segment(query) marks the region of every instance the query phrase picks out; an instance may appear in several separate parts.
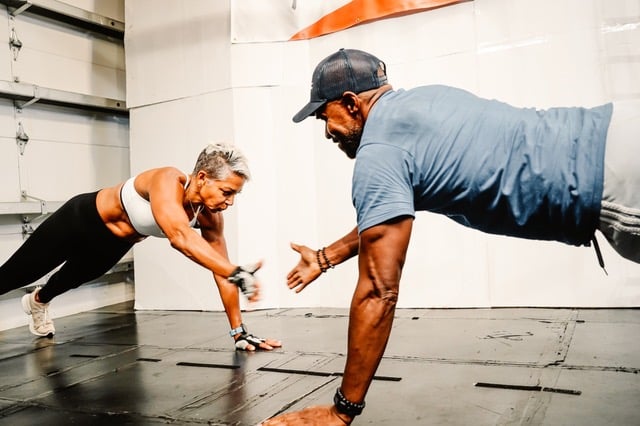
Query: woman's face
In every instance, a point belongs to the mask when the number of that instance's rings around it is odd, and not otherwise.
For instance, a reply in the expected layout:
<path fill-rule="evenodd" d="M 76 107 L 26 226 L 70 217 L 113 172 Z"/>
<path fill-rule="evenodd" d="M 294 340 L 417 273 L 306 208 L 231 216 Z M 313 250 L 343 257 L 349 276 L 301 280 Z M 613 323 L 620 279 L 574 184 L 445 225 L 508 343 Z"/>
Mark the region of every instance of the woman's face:
<path fill-rule="evenodd" d="M 219 180 L 205 177 L 204 182 L 200 189 L 200 196 L 204 207 L 215 213 L 225 210 L 233 204 L 235 196 L 241 191 L 245 181 L 244 178 L 232 172 L 227 178 Z"/>

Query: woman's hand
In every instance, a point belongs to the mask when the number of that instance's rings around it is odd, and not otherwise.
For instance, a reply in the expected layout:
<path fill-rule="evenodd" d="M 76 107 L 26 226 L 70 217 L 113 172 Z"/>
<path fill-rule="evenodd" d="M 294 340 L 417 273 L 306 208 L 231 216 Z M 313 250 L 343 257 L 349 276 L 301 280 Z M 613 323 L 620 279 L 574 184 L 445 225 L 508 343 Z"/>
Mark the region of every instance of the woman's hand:
<path fill-rule="evenodd" d="M 290 289 L 294 289 L 298 293 L 302 291 L 305 287 L 316 279 L 322 272 L 317 261 L 316 251 L 306 246 L 292 243 L 290 245 L 292 249 L 300 254 L 300 259 L 297 265 L 287 274 L 287 285 Z"/>
<path fill-rule="evenodd" d="M 243 294 L 247 297 L 250 302 L 256 302 L 260 300 L 260 292 L 261 284 L 255 274 L 262 266 L 262 260 L 254 264 L 246 265 L 237 267 L 231 275 L 226 279 L 232 283 L 239 287 Z"/>

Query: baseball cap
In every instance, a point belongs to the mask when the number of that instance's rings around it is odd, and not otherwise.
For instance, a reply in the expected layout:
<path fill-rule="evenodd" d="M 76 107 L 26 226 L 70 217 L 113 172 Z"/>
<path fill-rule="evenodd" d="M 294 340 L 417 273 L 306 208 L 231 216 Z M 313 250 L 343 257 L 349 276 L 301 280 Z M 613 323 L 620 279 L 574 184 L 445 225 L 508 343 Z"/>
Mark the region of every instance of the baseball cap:
<path fill-rule="evenodd" d="M 357 94 L 364 91 L 377 88 L 387 83 L 386 64 L 373 55 L 360 50 L 342 48 L 322 60 L 316 67 L 313 74 L 309 102 L 293 117 L 293 121 L 297 123 L 312 115 L 326 103 L 341 98 L 344 92 L 351 91 Z"/>

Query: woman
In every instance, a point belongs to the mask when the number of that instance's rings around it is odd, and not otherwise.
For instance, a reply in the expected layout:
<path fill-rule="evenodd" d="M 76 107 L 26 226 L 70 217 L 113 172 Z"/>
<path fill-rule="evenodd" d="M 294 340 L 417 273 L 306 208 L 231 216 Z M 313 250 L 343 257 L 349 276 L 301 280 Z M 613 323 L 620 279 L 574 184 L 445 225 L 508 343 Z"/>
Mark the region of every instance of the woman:
<path fill-rule="evenodd" d="M 192 174 L 188 175 L 173 167 L 164 167 L 145 171 L 118 185 L 95 192 L 75 196 L 45 220 L 6 263 L 0 267 L 0 294 L 30 284 L 62 264 L 61 268 L 50 277 L 45 285 L 22 298 L 23 309 L 30 317 L 30 331 L 37 336 L 54 336 L 55 328 L 48 314 L 49 302 L 58 295 L 100 276 L 112 268 L 133 245 L 149 236 L 166 237 L 174 248 L 195 262 L 212 271 L 232 330 L 230 334 L 235 340 L 236 348 L 242 350 L 271 349 L 282 345 L 279 341 L 258 338 L 248 333 L 242 321 L 239 303 L 238 286 L 252 302 L 259 299 L 259 284 L 253 274 L 262 264 L 240 267 L 229 262 L 223 230 L 224 224 L 222 212 L 233 204 L 234 199 L 250 176 L 245 157 L 231 144 L 210 144 L 200 153 Z M 200 228 L 199 233 L 192 228 Z"/>

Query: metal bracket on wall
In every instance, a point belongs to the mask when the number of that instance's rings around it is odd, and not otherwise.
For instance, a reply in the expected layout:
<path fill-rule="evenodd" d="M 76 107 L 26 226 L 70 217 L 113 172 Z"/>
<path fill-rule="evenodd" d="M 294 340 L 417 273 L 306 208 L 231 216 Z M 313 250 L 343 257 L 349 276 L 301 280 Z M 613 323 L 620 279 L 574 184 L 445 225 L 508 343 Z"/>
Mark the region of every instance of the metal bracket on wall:
<path fill-rule="evenodd" d="M 25 190 L 22 190 L 21 193 L 22 200 L 25 202 L 29 202 L 29 200 L 33 200 L 39 203 L 39 210 L 33 217 L 26 213 L 22 214 L 22 233 L 23 239 L 25 239 L 34 232 L 34 227 L 30 224 L 34 221 L 47 215 L 51 213 L 47 202 L 43 199 L 29 195 Z M 59 203 L 52 203 L 55 204 L 61 204 Z"/>
<path fill-rule="evenodd" d="M 13 99 L 17 110 L 19 111 L 27 106 L 36 103 L 73 108 L 88 111 L 93 111 L 128 116 L 129 114 L 125 100 L 107 98 L 71 92 L 38 86 L 31 84 L 0 80 L 0 98 Z"/>
<path fill-rule="evenodd" d="M 30 223 L 23 223 L 22 226 L 22 235 L 23 239 L 25 239 L 34 232 L 34 230 Z M 27 219 L 26 215 L 23 219 Z"/>
<path fill-rule="evenodd" d="M 11 30 L 9 42 L 10 48 L 13 54 L 13 58 L 15 62 L 18 58 L 18 54 L 22 47 L 22 43 L 18 37 L 14 27 Z"/>
<path fill-rule="evenodd" d="M 24 189 L 21 193 L 22 199 L 26 201 L 29 199 L 37 200 L 40 204 L 41 214 L 35 217 L 31 217 L 27 215 L 22 215 L 22 235 L 23 239 L 28 238 L 34 231 L 34 229 L 30 223 L 33 220 L 46 214 L 47 208 L 45 201 L 36 197 L 29 196 Z"/>
<path fill-rule="evenodd" d="M 37 102 L 41 99 L 39 93 L 39 87 L 35 85 L 33 85 L 33 91 L 32 98 L 21 104 L 19 100 L 14 100 L 14 105 L 17 110 L 17 112 L 22 112 L 23 109 Z"/>
<path fill-rule="evenodd" d="M 12 17 L 13 16 L 17 16 L 22 13 L 30 7 L 32 6 L 32 3 L 28 2 L 30 1 L 25 1 L 24 4 L 23 4 L 16 9 L 11 12 Z"/>
<path fill-rule="evenodd" d="M 19 122 L 18 125 L 18 129 L 16 135 L 16 141 L 19 148 L 20 155 L 24 155 L 25 147 L 29 140 L 29 137 L 24 130 L 21 122 Z"/>
<path fill-rule="evenodd" d="M 31 222 L 53 212 L 63 205 L 65 201 L 46 201 L 39 198 L 28 195 L 25 190 L 21 190 L 21 201 L 17 202 L 0 202 L 0 216 L 8 215 L 15 216 L 21 216 L 23 223 Z"/>
<path fill-rule="evenodd" d="M 56 21 L 73 27 L 91 31 L 92 32 L 121 40 L 124 40 L 124 23 L 111 18 L 88 11 L 58 0 L 0 0 L 1 3 L 12 9 L 9 13 L 13 16 L 17 16 L 22 13 L 26 13 L 36 15 Z"/>
<path fill-rule="evenodd" d="M 29 195 L 25 190 L 21 190 L 21 196 L 24 201 L 33 200 L 39 202 L 40 206 L 40 215 L 35 217 L 37 218 L 41 216 L 45 215 L 49 213 L 47 207 L 47 201 L 44 200 L 40 198 Z M 22 220 L 26 222 L 31 221 L 26 217 L 28 216 L 24 216 Z M 36 218 L 31 219 L 32 220 Z"/>

